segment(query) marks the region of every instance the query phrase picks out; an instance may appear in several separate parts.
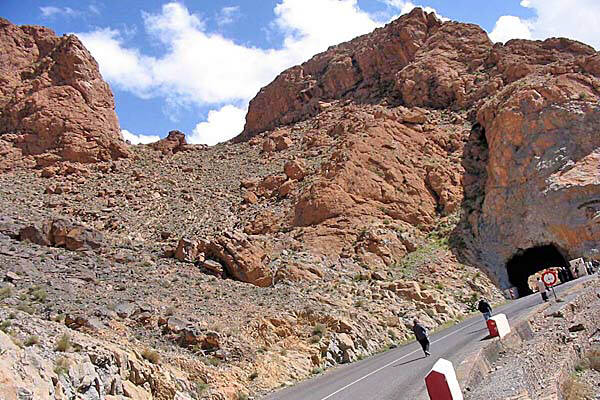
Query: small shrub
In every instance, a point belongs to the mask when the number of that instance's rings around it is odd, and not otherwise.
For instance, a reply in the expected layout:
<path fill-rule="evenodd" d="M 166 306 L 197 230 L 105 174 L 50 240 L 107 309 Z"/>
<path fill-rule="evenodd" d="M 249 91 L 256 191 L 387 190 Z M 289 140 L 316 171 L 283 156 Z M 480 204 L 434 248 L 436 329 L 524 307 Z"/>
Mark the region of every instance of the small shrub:
<path fill-rule="evenodd" d="M 13 292 L 11 287 L 9 286 L 7 286 L 0 289 L 0 300 L 3 300 L 12 296 Z"/>
<path fill-rule="evenodd" d="M 208 390 L 209 386 L 204 380 L 200 379 L 195 383 L 195 390 L 197 395 L 200 396 Z"/>
<path fill-rule="evenodd" d="M 0 322 L 0 330 L 3 332 L 8 334 L 10 326 L 11 326 L 11 322 L 7 320 Z"/>
<path fill-rule="evenodd" d="M 17 347 L 22 348 L 24 346 L 22 341 L 18 338 L 15 336 L 11 336 L 11 339 L 12 341 Z M 14 332 L 13 333 L 14 335 Z"/>
<path fill-rule="evenodd" d="M 31 296 L 34 301 L 41 302 L 45 302 L 47 298 L 47 292 L 42 288 L 37 288 L 31 292 Z"/>
<path fill-rule="evenodd" d="M 238 390 L 237 395 L 237 400 L 248 400 L 248 395 L 242 392 L 239 392 Z"/>
<path fill-rule="evenodd" d="M 325 335 L 326 331 L 326 327 L 325 325 L 321 323 L 317 323 L 313 328 L 312 334 L 315 335 L 322 337 Z"/>
<path fill-rule="evenodd" d="M 250 378 L 248 379 L 252 381 L 255 380 L 258 376 L 258 371 L 257 373 L 256 371 L 251 374 L 250 374 L 248 378 Z"/>
<path fill-rule="evenodd" d="M 20 303 L 16 308 L 19 310 L 24 312 L 28 314 L 34 314 L 36 309 L 29 304 L 25 303 Z"/>
<path fill-rule="evenodd" d="M 55 346 L 55 350 L 61 352 L 66 352 L 72 349 L 72 344 L 70 336 L 67 334 L 63 334 L 57 341 Z"/>
<path fill-rule="evenodd" d="M 218 359 L 211 357 L 202 357 L 201 360 L 204 364 L 216 367 L 219 366 L 220 362 Z"/>
<path fill-rule="evenodd" d="M 280 355 L 285 357 L 286 355 L 287 357 L 288 353 L 286 349 L 282 349 L 280 353 Z"/>
<path fill-rule="evenodd" d="M 317 335 L 312 335 L 309 340 L 310 343 L 315 344 L 320 342 L 322 338 L 321 336 Z"/>
<path fill-rule="evenodd" d="M 54 372 L 58 375 L 67 375 L 70 365 L 70 363 L 68 359 L 64 357 L 60 357 L 56 359 L 55 363 Z"/>
<path fill-rule="evenodd" d="M 39 337 L 35 335 L 31 335 L 25 340 L 24 344 L 27 348 L 28 347 L 39 344 Z"/>
<path fill-rule="evenodd" d="M 312 372 L 313 375 L 315 375 L 319 374 L 323 372 L 323 368 L 319 367 L 314 367 L 311 372 Z"/>
<path fill-rule="evenodd" d="M 141 354 L 143 358 L 150 362 L 154 364 L 158 364 L 160 361 L 160 356 L 158 352 L 154 350 L 147 348 L 143 350 Z"/>

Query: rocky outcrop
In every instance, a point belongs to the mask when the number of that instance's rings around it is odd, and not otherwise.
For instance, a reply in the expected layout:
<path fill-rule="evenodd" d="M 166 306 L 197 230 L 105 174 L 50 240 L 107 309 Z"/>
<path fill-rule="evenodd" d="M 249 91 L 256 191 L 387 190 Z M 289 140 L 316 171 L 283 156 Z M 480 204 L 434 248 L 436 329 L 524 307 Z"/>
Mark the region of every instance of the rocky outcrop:
<path fill-rule="evenodd" d="M 210 272 L 222 277 L 228 277 L 258 286 L 265 287 L 272 285 L 272 279 L 270 271 L 265 262 L 267 255 L 263 249 L 252 243 L 250 238 L 246 234 L 239 232 L 227 232 L 212 240 L 195 240 L 181 239 L 173 256 L 181 261 L 198 262 Z"/>
<path fill-rule="evenodd" d="M 89 227 L 62 219 L 56 219 L 56 220 L 38 225 L 29 225 L 20 229 L 18 238 L 22 241 L 28 241 L 40 245 L 62 247 L 73 251 L 77 250 L 98 249 L 103 245 L 104 238 L 101 232 Z"/>
<path fill-rule="evenodd" d="M 6 170 L 18 165 L 44 167 L 60 161 L 87 163 L 112 160 L 128 156 L 129 152 L 121 137 L 113 96 L 108 85 L 103 81 L 96 62 L 75 35 L 58 37 L 50 29 L 37 26 L 16 26 L 4 19 L 0 19 L 0 156 L 0 170 Z"/>
<path fill-rule="evenodd" d="M 484 261 L 490 265 L 503 285 L 510 286 L 504 265 L 513 255 L 522 249 L 549 244 L 557 245 L 566 259 L 596 256 L 600 234 L 600 137 L 597 133 L 597 127 L 600 122 L 600 109 L 598 105 L 600 82 L 600 74 L 563 72 L 580 68 L 572 61 L 556 60 L 555 63 L 512 84 L 493 98 L 479 111 L 478 118 L 484 128 L 489 150 L 485 198 L 480 212 L 476 210 L 474 230 Z M 579 61 L 586 65 L 591 57 L 582 56 Z M 553 69 L 562 73 L 552 74 Z"/>
<path fill-rule="evenodd" d="M 177 152 L 186 150 L 188 148 L 184 133 L 175 130 L 169 132 L 167 137 L 151 144 L 149 146 L 165 155 L 169 155 L 176 154 Z"/>
<path fill-rule="evenodd" d="M 314 129 L 301 139 L 304 146 L 333 145 L 336 138 L 342 137 L 329 161 L 323 163 L 317 179 L 297 193 L 292 225 L 301 227 L 335 225 L 335 235 L 342 237 L 339 227 L 367 220 L 387 217 L 427 229 L 442 217 L 463 210 L 474 248 L 475 262 L 483 262 L 502 286 L 510 286 L 505 263 L 516 253 L 530 247 L 551 244 L 559 248 L 566 259 L 598 254 L 597 242 L 600 238 L 599 137 L 594 132 L 599 117 L 597 103 L 600 91 L 600 58 L 592 47 L 567 39 L 555 38 L 542 41 L 515 40 L 493 45 L 483 30 L 475 25 L 440 21 L 435 16 L 416 9 L 372 33 L 333 47 L 303 64 L 283 72 L 251 101 L 243 133 L 235 139 L 243 141 L 267 130 L 306 120 Z M 328 130 L 328 138 L 314 132 L 321 131 L 340 104 L 346 104 L 344 119 Z M 274 138 L 291 129 L 280 129 L 264 134 L 263 150 L 274 148 Z M 360 103 L 379 103 L 383 110 L 361 114 Z"/>

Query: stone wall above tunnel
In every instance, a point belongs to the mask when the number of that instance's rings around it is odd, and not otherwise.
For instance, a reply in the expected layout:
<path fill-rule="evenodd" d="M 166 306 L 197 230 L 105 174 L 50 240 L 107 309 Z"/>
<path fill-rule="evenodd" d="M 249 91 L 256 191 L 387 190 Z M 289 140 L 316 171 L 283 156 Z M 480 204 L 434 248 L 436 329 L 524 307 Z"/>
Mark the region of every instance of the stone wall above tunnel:
<path fill-rule="evenodd" d="M 484 127 L 489 148 L 484 204 L 469 221 L 476 221 L 473 230 L 481 258 L 495 276 L 502 287 L 510 286 L 506 266 L 507 261 L 518 251 L 543 244 L 552 243 L 564 250 L 566 257 L 573 258 L 592 255 L 600 244 L 600 109 L 596 88 L 600 88 L 600 81 L 596 76 L 564 74 L 557 76 L 531 76 L 512 84 L 489 101 L 479 110 L 478 121 Z"/>

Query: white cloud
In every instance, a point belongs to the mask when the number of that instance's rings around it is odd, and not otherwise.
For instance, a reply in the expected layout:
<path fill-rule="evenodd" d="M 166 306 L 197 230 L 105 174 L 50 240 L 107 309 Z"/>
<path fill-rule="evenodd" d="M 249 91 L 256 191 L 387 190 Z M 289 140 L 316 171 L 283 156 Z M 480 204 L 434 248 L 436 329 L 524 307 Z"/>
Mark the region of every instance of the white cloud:
<path fill-rule="evenodd" d="M 237 107 L 233 105 L 226 105 L 218 110 L 213 110 L 209 111 L 207 121 L 198 123 L 189 137 L 189 143 L 200 143 L 212 145 L 229 139 L 243 130 L 247 109 Z"/>
<path fill-rule="evenodd" d="M 531 23 L 515 16 L 510 16 L 501 16 L 496 23 L 494 28 L 489 35 L 490 39 L 495 42 L 501 42 L 503 43 L 511 39 L 531 39 L 532 37 L 530 29 Z"/>
<path fill-rule="evenodd" d="M 142 98 L 162 97 L 170 110 L 176 107 L 221 107 L 208 113 L 208 122 L 198 124 L 193 135 L 201 143 L 215 143 L 232 137 L 240 132 L 241 110 L 246 109 L 249 101 L 261 88 L 269 83 L 283 70 L 306 60 L 316 53 L 326 50 L 330 46 L 369 32 L 384 23 L 360 9 L 356 0 L 280 0 L 274 10 L 276 17 L 271 26 L 284 34 L 283 44 L 280 48 L 263 49 L 240 44 L 215 32 L 208 32 L 205 23 L 199 16 L 192 13 L 181 3 L 174 2 L 163 5 L 160 13 L 155 14 L 143 13 L 145 30 L 152 40 L 161 42 L 166 50 L 158 56 L 147 56 L 137 49 L 126 47 L 121 32 L 108 28 L 77 34 L 98 62 L 103 76 L 114 86 L 133 93 Z M 232 15 L 239 10 L 232 9 L 224 12 Z M 229 119 L 227 123 L 222 119 L 225 115 Z"/>
<path fill-rule="evenodd" d="M 497 30 L 500 22 L 505 16 L 500 18 L 490 36 L 493 41 L 495 37 L 501 37 L 500 41 L 516 37 L 521 37 L 526 34 L 525 27 L 533 39 L 545 39 L 551 37 L 566 37 L 584 42 L 600 49 L 600 3 L 596 0 L 522 0 L 520 6 L 533 9 L 537 17 L 526 19 L 510 16 L 511 20 L 505 19 L 503 25 Z M 505 23 L 509 20 L 510 24 Z"/>
<path fill-rule="evenodd" d="M 135 145 L 140 144 L 146 144 L 155 142 L 161 139 L 160 137 L 155 135 L 151 135 L 135 134 L 127 130 L 123 129 L 122 128 L 121 133 L 124 139 L 125 140 L 130 142 L 130 143 Z"/>
<path fill-rule="evenodd" d="M 152 63 L 153 59 L 141 55 L 139 51 L 135 49 L 127 49 L 122 46 L 121 36 L 119 31 L 106 28 L 88 33 L 78 33 L 77 35 L 98 62 L 99 63 L 100 71 L 104 78 L 113 84 L 123 89 L 131 92 L 142 98 L 150 98 L 153 83 L 153 78 L 147 66 Z"/>
<path fill-rule="evenodd" d="M 232 6 L 228 7 L 223 7 L 220 11 L 216 18 L 216 21 L 219 26 L 223 26 L 231 24 L 237 20 L 240 16 L 240 10 L 239 6 Z"/>
<path fill-rule="evenodd" d="M 73 9 L 69 7 L 65 7 L 61 8 L 62 7 L 48 6 L 39 7 L 43 17 L 47 18 L 51 18 L 56 16 L 75 17 L 81 14 L 80 12 Z"/>

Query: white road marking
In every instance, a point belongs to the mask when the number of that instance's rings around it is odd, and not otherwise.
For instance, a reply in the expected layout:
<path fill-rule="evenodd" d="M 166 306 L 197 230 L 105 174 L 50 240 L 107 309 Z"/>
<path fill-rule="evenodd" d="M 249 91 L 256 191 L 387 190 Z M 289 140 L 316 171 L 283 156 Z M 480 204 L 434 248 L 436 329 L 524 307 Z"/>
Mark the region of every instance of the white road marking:
<path fill-rule="evenodd" d="M 358 379 L 350 383 L 327 396 L 320 400 L 326 400 L 339 393 L 361 381 L 378 372 L 403 359 L 421 350 L 418 348 L 413 351 L 381 367 Z M 476 321 L 444 336 L 430 343 L 432 344 L 436 343 L 446 338 L 467 328 L 479 323 L 479 321 Z"/>

